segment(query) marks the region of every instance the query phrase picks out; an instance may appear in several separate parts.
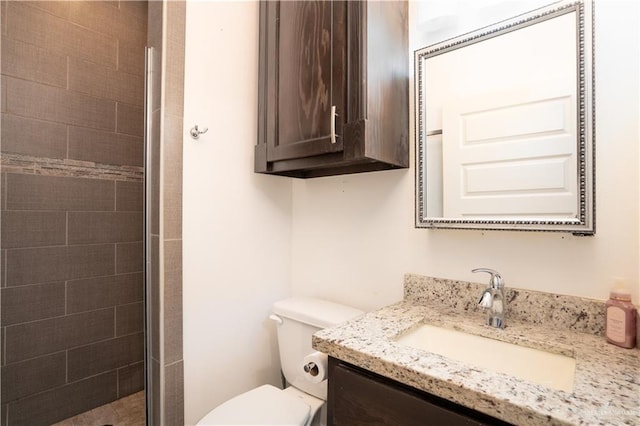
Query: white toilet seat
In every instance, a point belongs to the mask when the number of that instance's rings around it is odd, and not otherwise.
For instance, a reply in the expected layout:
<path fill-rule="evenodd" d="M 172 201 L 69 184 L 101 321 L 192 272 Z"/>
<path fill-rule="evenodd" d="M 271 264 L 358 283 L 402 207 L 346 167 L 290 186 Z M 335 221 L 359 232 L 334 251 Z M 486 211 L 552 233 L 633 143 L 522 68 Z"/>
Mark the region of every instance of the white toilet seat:
<path fill-rule="evenodd" d="M 305 404 L 302 400 L 271 385 L 264 385 L 239 395 L 225 402 L 211 411 L 196 424 L 199 425 L 260 425 L 299 426 L 304 425 L 308 422 L 311 411 L 309 405 Z"/>

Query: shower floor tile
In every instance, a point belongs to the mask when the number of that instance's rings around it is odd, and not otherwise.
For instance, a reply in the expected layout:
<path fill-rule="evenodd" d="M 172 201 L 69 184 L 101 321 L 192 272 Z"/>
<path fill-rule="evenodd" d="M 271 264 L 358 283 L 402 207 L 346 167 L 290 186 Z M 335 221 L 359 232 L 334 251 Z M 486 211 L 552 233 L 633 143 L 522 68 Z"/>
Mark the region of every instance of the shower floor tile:
<path fill-rule="evenodd" d="M 107 404 L 52 425 L 53 426 L 101 426 L 105 425 L 118 426 L 145 426 L 145 399 L 144 390 L 136 393 Z"/>

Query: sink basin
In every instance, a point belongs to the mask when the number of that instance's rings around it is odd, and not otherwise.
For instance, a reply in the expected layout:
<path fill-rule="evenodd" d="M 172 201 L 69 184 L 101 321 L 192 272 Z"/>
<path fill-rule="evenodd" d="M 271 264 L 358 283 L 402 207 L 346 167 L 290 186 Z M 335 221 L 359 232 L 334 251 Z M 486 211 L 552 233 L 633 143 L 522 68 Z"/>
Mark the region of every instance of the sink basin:
<path fill-rule="evenodd" d="M 424 324 L 403 334 L 396 339 L 397 343 L 431 352 L 478 368 L 506 374 L 555 389 L 572 393 L 575 373 L 575 359 L 571 357 L 505 342 L 432 325 Z"/>

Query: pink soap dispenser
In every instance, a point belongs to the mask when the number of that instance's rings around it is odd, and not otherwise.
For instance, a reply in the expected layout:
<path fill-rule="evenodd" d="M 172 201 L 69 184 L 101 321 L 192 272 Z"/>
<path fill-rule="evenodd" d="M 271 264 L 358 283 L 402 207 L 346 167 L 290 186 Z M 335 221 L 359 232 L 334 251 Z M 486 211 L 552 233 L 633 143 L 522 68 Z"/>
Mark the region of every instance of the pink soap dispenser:
<path fill-rule="evenodd" d="M 634 348 L 636 344 L 636 330 L 637 312 L 635 307 L 631 301 L 631 295 L 620 278 L 615 281 L 614 289 L 610 293 L 610 297 L 605 304 L 605 317 L 606 327 L 605 332 L 607 342 L 625 348 Z"/>

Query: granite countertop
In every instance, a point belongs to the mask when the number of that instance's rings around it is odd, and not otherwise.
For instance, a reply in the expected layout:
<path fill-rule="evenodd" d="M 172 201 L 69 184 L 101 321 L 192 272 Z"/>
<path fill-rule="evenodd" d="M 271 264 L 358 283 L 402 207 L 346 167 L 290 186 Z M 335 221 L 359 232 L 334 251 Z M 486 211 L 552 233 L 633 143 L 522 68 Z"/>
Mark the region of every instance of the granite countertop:
<path fill-rule="evenodd" d="M 484 325 L 484 315 L 475 305 L 481 285 L 408 275 L 405 279 L 405 297 L 403 301 L 369 313 L 340 325 L 315 333 L 312 347 L 333 357 L 508 422 L 519 425 L 640 425 L 640 350 L 620 348 L 607 343 L 602 335 L 603 302 L 541 293 L 513 290 L 506 295 L 516 309 L 507 312 L 506 329 L 500 330 Z M 407 331 L 424 323 L 440 326 L 574 357 L 576 361 L 574 389 L 571 393 L 553 389 L 504 374 L 481 369 L 422 350 L 396 343 L 395 338 Z"/>

